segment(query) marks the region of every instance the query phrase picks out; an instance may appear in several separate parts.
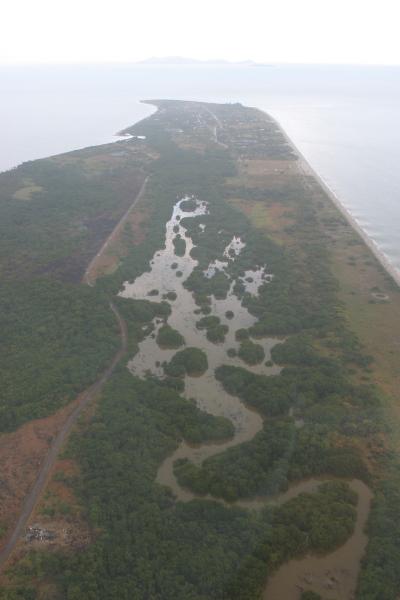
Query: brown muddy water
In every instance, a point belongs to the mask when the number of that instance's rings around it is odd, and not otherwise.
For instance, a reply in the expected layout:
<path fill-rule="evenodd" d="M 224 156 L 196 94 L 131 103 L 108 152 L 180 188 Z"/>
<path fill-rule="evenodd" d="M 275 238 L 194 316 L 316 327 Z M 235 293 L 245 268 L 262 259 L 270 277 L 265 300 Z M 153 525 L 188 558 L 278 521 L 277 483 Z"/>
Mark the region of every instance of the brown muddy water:
<path fill-rule="evenodd" d="M 183 283 L 198 263 L 190 255 L 193 245 L 191 238 L 187 236 L 180 219 L 208 214 L 207 203 L 198 201 L 197 208 L 191 212 L 183 211 L 180 206 L 184 198 L 175 204 L 171 218 L 166 225 L 165 248 L 156 252 L 150 264 L 151 270 L 143 274 L 132 283 L 125 282 L 121 295 L 128 298 L 161 300 L 163 294 L 174 291 L 178 298 L 170 303 L 172 311 L 167 322 L 182 334 L 187 345 L 202 349 L 207 355 L 209 367 L 201 377 L 186 377 L 184 396 L 189 399 L 195 399 L 197 406 L 208 413 L 230 419 L 236 428 L 234 438 L 222 443 L 206 444 L 194 447 L 183 442 L 175 452 L 162 463 L 157 475 L 157 482 L 169 486 L 179 500 L 188 501 L 196 496 L 179 486 L 173 474 L 173 463 L 179 458 L 186 458 L 198 464 L 207 458 L 230 447 L 252 439 L 262 427 L 262 418 L 258 413 L 248 408 L 237 398 L 226 393 L 214 375 L 215 368 L 223 364 L 245 367 L 253 372 L 263 374 L 277 374 L 281 369 L 277 366 L 267 367 L 263 364 L 252 366 L 245 365 L 238 357 L 231 358 L 226 354 L 229 348 L 239 349 L 239 344 L 235 339 L 235 331 L 240 328 L 248 328 L 256 322 L 256 318 L 252 316 L 233 293 L 233 281 L 226 299 L 219 300 L 212 297 L 210 314 L 220 317 L 222 323 L 230 327 L 224 343 L 214 344 L 207 339 L 205 331 L 197 329 L 195 323 L 202 317 L 194 312 L 198 307 L 195 303 L 191 292 L 184 288 Z M 138 352 L 129 363 L 129 368 L 134 375 L 145 376 L 147 372 L 162 378 L 163 374 L 162 363 L 171 359 L 177 350 L 159 348 L 155 336 L 162 323 L 155 321 L 155 331 L 140 343 Z M 225 261 L 213 261 L 204 274 L 211 277 L 239 255 L 245 245 L 239 237 L 234 237 L 224 251 Z M 249 293 L 257 293 L 259 286 L 268 278 L 263 278 L 264 270 L 254 271 Z M 186 242 L 186 253 L 181 258 L 175 254 L 173 240 L 179 234 Z M 268 338 L 258 341 L 264 348 L 266 361 L 270 359 L 271 348 L 281 340 Z M 230 320 L 224 314 L 229 310 L 234 313 L 234 318 Z M 158 290 L 158 295 L 148 296 L 154 290 Z M 205 223 L 199 230 L 205 230 Z M 181 271 L 182 277 L 176 276 Z"/>
<path fill-rule="evenodd" d="M 184 397 L 194 400 L 199 408 L 213 415 L 226 417 L 234 423 L 235 432 L 233 438 L 228 441 L 192 446 L 184 442 L 161 464 L 156 477 L 157 482 L 170 488 L 178 500 L 186 502 L 196 498 L 195 494 L 179 485 L 173 473 L 173 464 L 177 459 L 186 458 L 198 465 L 207 458 L 253 438 L 256 433 L 261 430 L 263 421 L 258 413 L 250 409 L 236 397 L 227 394 L 214 376 L 215 369 L 222 364 L 242 367 L 259 374 L 279 374 L 280 368 L 276 365 L 268 367 L 263 363 L 269 360 L 271 349 L 282 340 L 271 338 L 256 341 L 264 347 L 265 358 L 262 364 L 252 366 L 246 365 L 237 357 L 231 358 L 226 354 L 229 348 L 238 349 L 239 344 L 235 339 L 235 330 L 252 326 L 258 320 L 250 314 L 233 292 L 234 281 L 226 299 L 219 300 L 212 297 L 210 314 L 220 317 L 222 323 L 230 327 L 224 343 L 215 344 L 206 339 L 206 331 L 197 329 L 194 323 L 202 317 L 194 312 L 197 308 L 191 292 L 184 288 L 183 283 L 198 263 L 189 255 L 194 245 L 180 221 L 186 217 L 200 217 L 208 213 L 208 203 L 197 201 L 197 208 L 193 212 L 182 211 L 181 204 L 187 196 L 174 205 L 171 219 L 166 223 L 165 247 L 156 252 L 150 264 L 151 270 L 140 275 L 133 283 L 125 282 L 120 295 L 126 298 L 160 300 L 165 293 L 176 292 L 176 300 L 170 302 L 172 311 L 167 322 L 184 336 L 186 345 L 202 349 L 208 355 L 208 370 L 200 377 L 185 377 Z M 372 494 L 366 485 L 356 479 L 348 483 L 358 493 L 358 510 L 355 531 L 346 543 L 327 557 L 307 556 L 303 559 L 291 561 L 282 566 L 268 582 L 263 598 L 270 600 L 299 600 L 302 589 L 312 589 L 330 600 L 350 600 L 353 596 L 358 574 L 360 560 L 366 546 L 367 538 L 363 531 L 368 514 Z M 161 348 L 156 341 L 157 332 L 162 323 L 155 319 L 155 330 L 139 344 L 139 350 L 128 364 L 130 371 L 141 378 L 148 374 L 163 377 L 162 363 L 171 359 L 177 350 Z M 247 499 L 236 502 L 236 506 L 254 510 L 262 508 L 267 502 L 281 504 L 303 492 L 314 492 L 322 480 L 312 479 L 295 484 L 286 492 L 273 497 Z M 234 237 L 225 250 L 222 262 L 217 260 L 209 265 L 205 272 L 205 277 L 212 277 L 219 269 L 224 271 L 229 261 L 235 260 L 245 245 L 239 237 Z M 261 284 L 274 278 L 264 267 L 247 271 L 241 280 L 249 293 L 256 295 Z M 176 256 L 173 241 L 178 234 L 187 242 L 184 256 Z M 227 319 L 225 313 L 229 310 L 235 314 L 233 319 Z M 199 230 L 204 232 L 206 224 L 200 223 Z"/>
<path fill-rule="evenodd" d="M 370 508 L 372 492 L 364 483 L 358 480 L 350 480 L 348 485 L 358 494 L 357 518 L 353 535 L 341 546 L 333 552 L 325 556 L 309 555 L 301 559 L 292 560 L 282 565 L 274 575 L 269 579 L 263 595 L 263 600 L 300 600 L 302 590 L 311 590 L 321 595 L 324 600 L 350 600 L 354 598 L 361 559 L 365 550 L 368 539 L 364 531 Z M 315 490 L 322 480 L 310 480 L 299 484 L 290 489 L 290 498 L 302 492 L 311 492 Z M 280 496 L 280 502 L 290 499 Z"/>

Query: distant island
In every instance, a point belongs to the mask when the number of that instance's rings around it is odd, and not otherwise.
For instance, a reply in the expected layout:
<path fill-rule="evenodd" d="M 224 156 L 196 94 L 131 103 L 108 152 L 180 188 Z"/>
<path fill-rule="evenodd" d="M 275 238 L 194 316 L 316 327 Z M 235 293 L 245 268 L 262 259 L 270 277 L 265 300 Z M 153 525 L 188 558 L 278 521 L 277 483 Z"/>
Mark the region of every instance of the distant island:
<path fill-rule="evenodd" d="M 216 59 L 204 60 L 178 56 L 168 56 L 166 57 L 151 57 L 137 62 L 137 64 L 154 65 L 204 65 L 229 65 L 252 66 L 257 66 L 256 62 L 251 60 L 235 61 L 231 61 L 220 59 Z"/>

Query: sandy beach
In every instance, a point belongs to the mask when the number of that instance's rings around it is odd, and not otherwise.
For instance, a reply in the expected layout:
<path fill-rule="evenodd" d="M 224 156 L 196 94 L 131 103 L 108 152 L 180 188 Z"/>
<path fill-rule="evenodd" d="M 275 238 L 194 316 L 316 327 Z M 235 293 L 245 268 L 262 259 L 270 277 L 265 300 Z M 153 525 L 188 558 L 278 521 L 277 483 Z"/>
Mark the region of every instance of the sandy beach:
<path fill-rule="evenodd" d="M 296 146 L 277 120 L 264 111 L 260 111 L 271 119 L 279 129 L 286 140 L 298 157 L 298 165 L 300 170 L 304 175 L 313 177 L 318 183 L 341 213 L 360 236 L 364 242 L 385 270 L 392 278 L 400 288 L 400 272 L 389 260 L 376 244 L 366 233 L 351 214 L 345 207 L 337 196 L 317 172 L 313 169 L 304 156 Z"/>

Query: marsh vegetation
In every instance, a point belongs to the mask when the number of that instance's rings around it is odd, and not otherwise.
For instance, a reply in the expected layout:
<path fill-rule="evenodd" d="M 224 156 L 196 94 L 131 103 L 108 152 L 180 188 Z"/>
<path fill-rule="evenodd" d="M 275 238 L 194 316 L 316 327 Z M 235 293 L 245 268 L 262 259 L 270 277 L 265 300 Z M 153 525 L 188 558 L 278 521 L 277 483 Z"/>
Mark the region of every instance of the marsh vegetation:
<path fill-rule="evenodd" d="M 96 283 L 96 298 L 114 297 L 129 331 L 129 358 L 118 369 L 98 403 L 95 414 L 72 438 L 65 455 L 79 464 L 80 474 L 68 482 L 80 499 L 93 536 L 92 544 L 78 552 L 33 552 L 14 567 L 4 599 L 39 597 L 37 581 L 52 581 L 60 598 L 71 600 L 147 599 L 172 600 L 247 600 L 259 598 L 285 562 L 315 554 L 341 553 L 351 539 L 358 550 L 347 590 L 354 593 L 360 558 L 367 542 L 359 530 L 360 502 L 364 497 L 365 520 L 369 509 L 368 485 L 376 491 L 368 527 L 369 541 L 357 589 L 358 600 L 395 599 L 400 583 L 396 568 L 398 535 L 397 512 L 398 486 L 377 480 L 365 455 L 369 442 L 381 438 L 384 427 L 381 398 L 377 389 L 367 381 L 369 360 L 343 318 L 324 237 L 312 199 L 299 179 L 296 185 L 269 190 L 242 180 L 237 161 L 267 160 L 294 161 L 293 152 L 268 118 L 260 133 L 260 113 L 235 105 L 208 105 L 162 101 L 162 111 L 133 128 L 135 135 L 143 135 L 158 158 L 152 164 L 146 201 L 153 211 L 146 238 L 127 253 L 116 270 Z M 277 198 L 291 212 L 293 223 L 287 226 L 290 243 L 283 244 L 253 225 L 250 219 L 229 200 L 276 202 Z M 224 125 L 219 144 L 214 143 L 215 113 Z M 313 598 L 318 593 L 305 584 L 302 598 Z M 154 288 L 159 292 L 150 300 L 148 295 Z"/>

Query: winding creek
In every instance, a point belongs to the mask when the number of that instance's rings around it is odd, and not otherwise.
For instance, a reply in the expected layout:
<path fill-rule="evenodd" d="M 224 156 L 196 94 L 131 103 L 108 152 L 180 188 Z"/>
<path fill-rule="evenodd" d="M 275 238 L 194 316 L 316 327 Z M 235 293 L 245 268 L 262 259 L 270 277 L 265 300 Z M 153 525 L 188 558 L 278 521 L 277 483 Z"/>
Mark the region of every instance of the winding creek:
<path fill-rule="evenodd" d="M 319 556 L 314 554 L 306 556 L 300 559 L 294 559 L 284 564 L 269 579 L 263 594 L 263 600 L 299 600 L 302 589 L 310 589 L 319 594 L 323 599 L 336 600 L 350 600 L 354 598 L 361 559 L 365 550 L 368 539 L 364 530 L 369 513 L 372 496 L 372 492 L 362 481 L 352 480 L 347 483 L 358 494 L 357 518 L 353 535 L 341 546 L 328 555 Z M 280 504 L 296 496 L 300 493 L 315 491 L 322 480 L 312 479 L 291 487 L 286 494 L 278 496 Z"/>
<path fill-rule="evenodd" d="M 159 301 L 169 293 L 175 292 L 176 300 L 169 300 L 172 310 L 168 320 L 169 325 L 179 331 L 185 339 L 186 346 L 198 347 L 208 355 L 208 370 L 200 377 L 185 377 L 184 397 L 195 400 L 198 407 L 212 415 L 225 417 L 231 420 L 235 429 L 234 437 L 228 441 L 193 446 L 183 442 L 160 466 L 156 477 L 157 482 L 170 488 L 178 500 L 186 502 L 198 497 L 193 493 L 181 487 L 176 481 L 173 471 L 173 464 L 177 459 L 186 458 L 199 465 L 206 459 L 231 447 L 252 439 L 262 427 L 263 420 L 257 412 L 247 407 L 237 398 L 226 393 L 214 375 L 215 368 L 223 364 L 244 367 L 253 372 L 266 375 L 280 373 L 278 365 L 266 366 L 272 347 L 281 340 L 271 338 L 256 341 L 264 347 L 265 359 L 261 364 L 254 366 L 245 365 L 239 357 L 230 358 L 227 354 L 227 349 L 232 348 L 238 349 L 239 345 L 235 338 L 235 331 L 240 328 L 248 328 L 256 322 L 256 317 L 252 316 L 233 292 L 234 281 L 225 300 L 219 300 L 212 297 L 210 314 L 217 316 L 229 329 L 224 343 L 214 344 L 207 339 L 205 331 L 196 328 L 196 322 L 202 316 L 195 312 L 198 308 L 190 292 L 182 285 L 197 264 L 190 254 L 194 244 L 181 222 L 182 218 L 199 217 L 208 213 L 207 203 L 198 201 L 195 209 L 189 212 L 181 207 L 184 197 L 175 204 L 171 218 L 166 225 L 165 247 L 155 253 L 150 265 L 151 269 L 140 276 L 132 283 L 125 282 L 120 295 L 126 298 L 143 299 Z M 263 598 L 270 600 L 298 600 L 302 589 L 311 589 L 326 597 L 344 600 L 353 598 L 361 558 L 367 542 L 364 528 L 368 515 L 372 494 L 368 487 L 359 480 L 351 480 L 348 485 L 358 494 L 357 520 L 354 533 L 345 544 L 327 556 L 307 556 L 298 560 L 292 560 L 282 566 L 269 580 Z M 170 360 L 177 350 L 161 348 L 156 341 L 157 332 L 163 323 L 156 319 L 154 323 L 155 329 L 139 345 L 139 350 L 128 365 L 132 373 L 143 378 L 149 373 L 159 377 L 163 376 L 162 362 Z M 324 479 L 312 479 L 298 483 L 276 497 L 260 498 L 239 501 L 234 505 L 256 510 L 264 506 L 266 502 L 281 504 L 301 493 L 315 491 Z M 245 244 L 236 236 L 226 248 L 223 261 L 213 261 L 204 274 L 210 278 L 219 270 L 224 270 L 228 260 L 235 260 Z M 273 275 L 262 268 L 254 271 L 247 271 L 242 279 L 249 293 L 256 294 L 261 283 L 272 279 Z M 175 255 L 174 238 L 179 234 L 186 242 L 185 254 L 180 256 Z M 235 317 L 231 320 L 226 317 L 226 311 L 232 311 Z M 199 230 L 204 232 L 206 224 L 200 223 Z"/>

